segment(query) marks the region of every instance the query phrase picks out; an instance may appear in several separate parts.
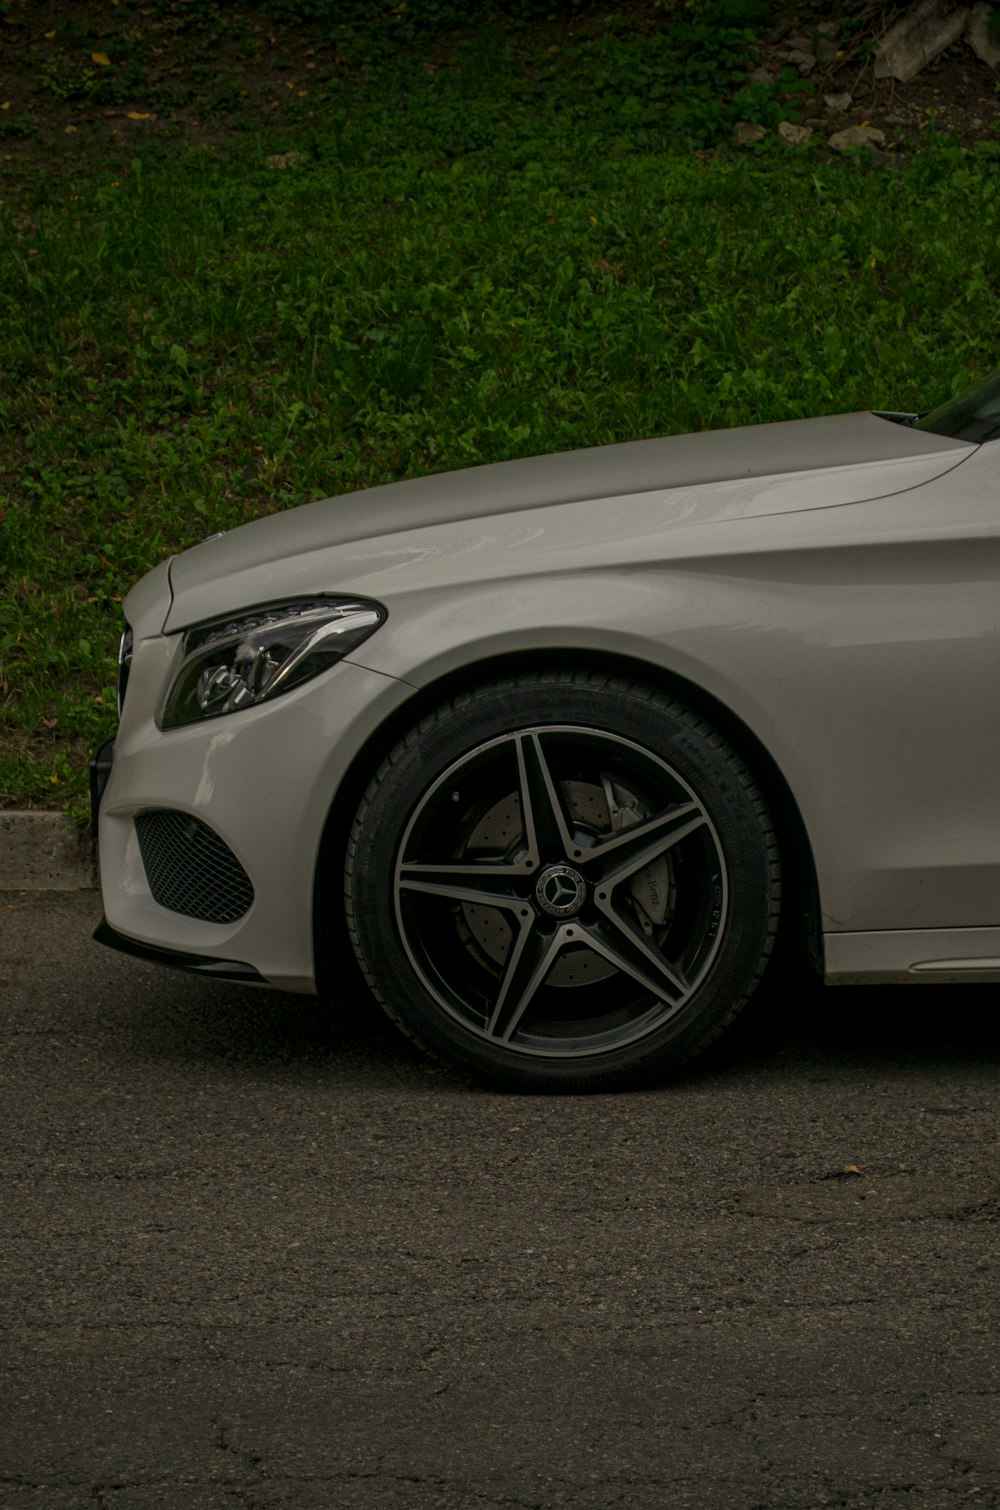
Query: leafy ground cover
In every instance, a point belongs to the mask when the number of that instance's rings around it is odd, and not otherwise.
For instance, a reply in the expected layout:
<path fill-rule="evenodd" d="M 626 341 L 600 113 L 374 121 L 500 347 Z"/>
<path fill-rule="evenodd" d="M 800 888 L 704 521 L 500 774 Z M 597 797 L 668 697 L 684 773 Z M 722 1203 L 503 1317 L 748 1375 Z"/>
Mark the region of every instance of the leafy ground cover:
<path fill-rule="evenodd" d="M 989 143 L 972 152 L 926 134 L 903 170 L 776 147 L 743 154 L 728 147 L 730 99 L 745 80 L 747 26 L 731 26 L 713 53 L 687 51 L 659 15 L 608 12 L 580 31 L 524 25 L 454 31 L 415 67 L 412 53 L 369 51 L 271 113 L 201 114 L 216 129 L 197 133 L 172 105 L 167 130 L 110 139 L 103 116 L 87 145 L 83 121 L 60 156 L 42 135 L 12 137 L 3 165 L 0 278 L 0 693 L 0 801 L 83 808 L 86 752 L 114 726 L 113 661 L 126 588 L 165 555 L 264 512 L 406 475 L 582 445 L 854 408 L 928 405 L 995 364 L 1000 326 L 1000 175 Z M 298 29 L 296 58 L 332 45 Z"/>

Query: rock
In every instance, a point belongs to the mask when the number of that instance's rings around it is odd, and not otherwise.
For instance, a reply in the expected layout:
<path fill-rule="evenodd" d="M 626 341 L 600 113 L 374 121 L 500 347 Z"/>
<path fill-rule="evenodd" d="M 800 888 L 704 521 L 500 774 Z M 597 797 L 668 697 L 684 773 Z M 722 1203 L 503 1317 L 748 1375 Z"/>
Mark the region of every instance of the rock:
<path fill-rule="evenodd" d="M 291 151 L 267 156 L 265 160 L 268 166 L 277 169 L 286 169 L 293 166 L 304 159 L 304 154 L 299 151 Z"/>
<path fill-rule="evenodd" d="M 847 112 L 853 102 L 853 97 L 850 92 L 823 95 L 824 104 L 828 109 L 837 113 Z"/>
<path fill-rule="evenodd" d="M 883 146 L 885 142 L 885 133 L 878 128 L 860 125 L 852 125 L 832 135 L 827 143 L 833 150 L 842 152 L 855 147 L 874 147 Z"/>
<path fill-rule="evenodd" d="M 786 121 L 781 121 L 777 128 L 778 135 L 787 145 L 796 146 L 804 144 L 813 134 L 812 130 L 806 126 Z"/>
<path fill-rule="evenodd" d="M 801 76 L 806 76 L 815 69 L 817 61 L 815 54 L 804 49 L 794 48 L 783 53 L 783 60 L 786 64 L 796 67 Z"/>
<path fill-rule="evenodd" d="M 818 24 L 815 29 L 818 35 L 825 37 L 836 37 L 840 30 L 840 23 L 836 21 L 825 21 Z"/>
<path fill-rule="evenodd" d="M 766 129 L 758 123 L 744 122 L 737 122 L 733 129 L 733 135 L 737 144 L 745 146 L 763 140 L 766 135 Z"/>
<path fill-rule="evenodd" d="M 978 57 L 994 69 L 1000 68 L 1000 36 L 990 30 L 990 21 L 993 8 L 989 3 L 981 3 L 973 6 L 969 14 L 966 27 L 966 39 Z"/>
<path fill-rule="evenodd" d="M 748 73 L 748 80 L 755 83 L 768 84 L 772 83 L 776 76 L 776 72 L 773 70 L 764 66 L 760 66 L 755 68 Z"/>
<path fill-rule="evenodd" d="M 795 34 L 785 38 L 784 45 L 787 48 L 799 50 L 811 51 L 812 47 L 812 38 L 804 34 Z"/>
<path fill-rule="evenodd" d="M 965 30 L 970 8 L 964 7 L 947 13 L 948 0 L 922 0 L 919 4 L 877 43 L 877 56 L 874 72 L 878 78 L 892 77 L 906 83 L 960 38 Z"/>
<path fill-rule="evenodd" d="M 821 37 L 816 41 L 815 52 L 818 62 L 823 63 L 832 61 L 838 54 L 839 50 L 836 42 L 828 38 Z"/>

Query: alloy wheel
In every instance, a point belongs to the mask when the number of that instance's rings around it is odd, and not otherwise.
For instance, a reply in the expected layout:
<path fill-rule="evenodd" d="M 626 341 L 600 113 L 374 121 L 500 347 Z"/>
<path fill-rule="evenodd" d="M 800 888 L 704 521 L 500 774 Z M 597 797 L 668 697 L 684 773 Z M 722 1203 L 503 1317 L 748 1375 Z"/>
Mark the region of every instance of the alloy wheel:
<path fill-rule="evenodd" d="M 715 825 L 698 794 L 665 759 L 622 734 L 567 723 L 524 727 L 474 746 L 448 767 L 422 795 L 406 824 L 396 856 L 394 886 L 397 927 L 410 965 L 441 1010 L 480 1038 L 519 1054 L 581 1058 L 623 1046 L 653 1032 L 683 1009 L 710 969 L 725 931 L 728 901 L 727 868 Z"/>

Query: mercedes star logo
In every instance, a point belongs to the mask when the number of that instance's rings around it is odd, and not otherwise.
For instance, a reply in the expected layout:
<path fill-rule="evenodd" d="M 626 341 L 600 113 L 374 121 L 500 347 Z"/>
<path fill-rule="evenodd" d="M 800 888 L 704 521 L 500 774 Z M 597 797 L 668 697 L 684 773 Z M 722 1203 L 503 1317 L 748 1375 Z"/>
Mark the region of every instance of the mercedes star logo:
<path fill-rule="evenodd" d="M 568 865 L 549 866 L 539 877 L 536 886 L 536 898 L 540 906 L 550 915 L 561 917 L 572 915 L 580 909 L 586 894 L 586 886 L 580 874 Z"/>

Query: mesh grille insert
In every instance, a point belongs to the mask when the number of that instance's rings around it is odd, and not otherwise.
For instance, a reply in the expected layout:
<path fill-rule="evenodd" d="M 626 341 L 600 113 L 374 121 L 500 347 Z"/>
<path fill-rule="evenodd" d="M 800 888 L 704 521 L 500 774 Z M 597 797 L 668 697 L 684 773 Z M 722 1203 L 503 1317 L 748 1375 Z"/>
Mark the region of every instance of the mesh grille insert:
<path fill-rule="evenodd" d="M 142 859 L 151 892 L 157 903 L 173 911 L 205 921 L 220 923 L 234 922 L 247 912 L 254 898 L 252 883 L 236 857 L 220 837 L 200 820 L 175 810 L 148 810 L 137 815 L 135 822 Z"/>

